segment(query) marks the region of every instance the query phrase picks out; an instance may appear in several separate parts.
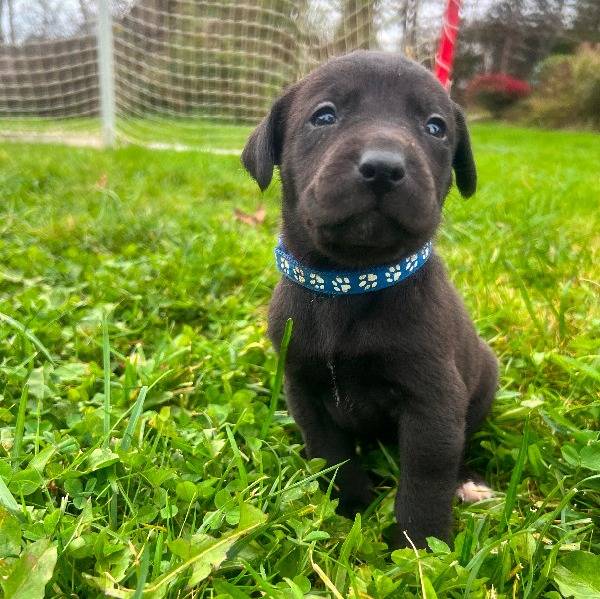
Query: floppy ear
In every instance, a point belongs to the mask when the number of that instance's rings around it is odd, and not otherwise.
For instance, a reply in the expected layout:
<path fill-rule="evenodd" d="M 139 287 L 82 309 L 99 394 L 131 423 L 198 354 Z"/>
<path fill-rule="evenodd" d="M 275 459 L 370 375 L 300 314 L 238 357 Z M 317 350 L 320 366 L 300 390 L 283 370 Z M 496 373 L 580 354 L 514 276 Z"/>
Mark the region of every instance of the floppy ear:
<path fill-rule="evenodd" d="M 292 89 L 275 101 L 269 113 L 251 134 L 241 155 L 242 164 L 250 174 L 257 182 L 263 192 L 271 182 L 274 166 L 280 164 L 283 145 L 283 131 L 287 110 L 292 94 Z"/>
<path fill-rule="evenodd" d="M 467 198 L 473 195 L 476 191 L 477 177 L 476 168 L 471 148 L 470 138 L 464 114 L 462 110 L 457 104 L 453 103 L 455 117 L 457 137 L 453 160 L 453 166 L 455 173 L 456 184 L 462 196 Z"/>

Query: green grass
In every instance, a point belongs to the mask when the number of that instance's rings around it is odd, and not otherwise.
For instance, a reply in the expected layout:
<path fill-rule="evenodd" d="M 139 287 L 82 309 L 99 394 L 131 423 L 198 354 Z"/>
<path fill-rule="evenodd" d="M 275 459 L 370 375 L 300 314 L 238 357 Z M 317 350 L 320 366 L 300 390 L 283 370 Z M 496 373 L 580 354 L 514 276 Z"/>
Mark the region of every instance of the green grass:
<path fill-rule="evenodd" d="M 99 135 L 101 128 L 100 119 L 91 117 L 65 118 L 61 119 L 53 118 L 29 117 L 13 117 L 9 118 L 0 118 L 0 133 L 10 135 L 22 133 L 56 134 L 74 132 L 91 135 Z"/>
<path fill-rule="evenodd" d="M 241 148 L 253 127 L 219 123 L 218 121 L 205 118 L 168 118 L 157 116 L 150 116 L 146 118 L 132 117 L 118 117 L 116 124 L 117 143 L 129 142 L 144 145 L 156 144 L 161 148 L 169 147 L 173 149 L 182 148 L 232 150 Z M 74 145 L 84 145 L 93 142 L 100 144 L 102 140 L 101 124 L 98 118 L 23 118 L 0 119 L 0 141 L 2 136 L 17 139 L 21 136 L 27 137 L 26 141 L 33 141 L 29 138 L 37 135 L 48 141 L 67 141 Z"/>
<path fill-rule="evenodd" d="M 245 126 L 226 124 L 220 124 L 216 121 L 190 118 L 169 118 L 154 117 L 145 119 L 137 118 L 122 118 L 117 121 L 117 135 L 120 140 L 140 144 L 167 144 L 175 147 L 184 146 L 192 148 L 215 148 L 223 150 L 241 149 L 253 128 L 249 126 Z"/>
<path fill-rule="evenodd" d="M 490 342 L 501 362 L 501 382 L 493 415 L 473 443 L 472 462 L 499 492 L 493 500 L 455 509 L 457 536 L 453 550 L 433 539 L 430 552 L 388 551 L 385 532 L 392 523 L 397 470 L 393 447 L 364 456 L 380 480 L 379 502 L 354 523 L 335 514 L 322 461 L 303 459 L 300 435 L 277 392 L 277 359 L 265 336 L 266 305 L 278 276 L 271 264 L 279 214 L 277 185 L 263 199 L 235 157 L 193 153 L 154 152 L 132 147 L 109 152 L 28 145 L 0 145 L 0 585 L 11 598 L 66 597 L 278 598 L 331 597 L 394 597 L 599 597 L 600 450 L 600 414 L 600 294 L 599 137 L 588 134 L 543 132 L 481 124 L 473 129 L 480 174 L 480 192 L 468 202 L 451 193 L 437 244 L 482 336 Z M 268 210 L 264 224 L 252 228 L 234 219 L 234 208 L 252 212 L 264 201 Z"/>

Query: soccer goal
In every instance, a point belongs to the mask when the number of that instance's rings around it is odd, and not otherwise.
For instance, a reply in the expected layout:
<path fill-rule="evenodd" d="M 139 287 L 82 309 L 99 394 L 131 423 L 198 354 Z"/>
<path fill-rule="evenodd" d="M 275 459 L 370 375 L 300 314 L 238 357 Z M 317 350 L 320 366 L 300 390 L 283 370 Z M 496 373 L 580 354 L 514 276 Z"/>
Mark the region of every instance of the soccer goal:
<path fill-rule="evenodd" d="M 327 58 L 361 48 L 376 48 L 402 52 L 433 68 L 448 0 L 53 0 L 0 0 L 0 137 L 57 141 L 86 145 L 133 143 L 160 148 L 200 148 L 228 151 L 238 150 L 247 131 L 264 115 L 276 94 Z M 462 10 L 469 10 L 476 0 L 465 0 Z"/>

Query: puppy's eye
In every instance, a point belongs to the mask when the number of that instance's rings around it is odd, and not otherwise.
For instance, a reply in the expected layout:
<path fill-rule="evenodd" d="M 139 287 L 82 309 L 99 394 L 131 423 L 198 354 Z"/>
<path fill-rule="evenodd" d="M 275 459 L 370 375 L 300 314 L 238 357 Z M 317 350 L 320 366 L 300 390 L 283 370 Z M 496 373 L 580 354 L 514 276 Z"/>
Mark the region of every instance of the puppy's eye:
<path fill-rule="evenodd" d="M 438 138 L 444 138 L 446 134 L 446 125 L 444 121 L 441 117 L 431 117 L 425 125 L 425 129 L 428 134 Z"/>
<path fill-rule="evenodd" d="M 312 115 L 310 120 L 313 125 L 318 127 L 332 125 L 337 122 L 337 117 L 334 105 L 327 104 L 318 108 Z"/>

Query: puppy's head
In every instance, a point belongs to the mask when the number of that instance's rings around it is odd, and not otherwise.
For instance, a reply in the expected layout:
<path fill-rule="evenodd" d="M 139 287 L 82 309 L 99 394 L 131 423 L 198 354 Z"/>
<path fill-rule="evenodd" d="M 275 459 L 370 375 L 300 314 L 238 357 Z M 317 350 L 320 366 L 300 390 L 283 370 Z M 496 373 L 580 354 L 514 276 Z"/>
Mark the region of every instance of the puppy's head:
<path fill-rule="evenodd" d="M 283 216 L 285 237 L 304 253 L 317 253 L 331 261 L 347 266 L 360 266 L 394 260 L 418 248 L 433 235 L 440 220 L 441 207 L 451 184 L 453 168 L 460 193 L 466 197 L 475 193 L 476 173 L 464 116 L 432 74 L 417 64 L 398 55 L 373 52 L 357 52 L 330 61 L 287 90 L 274 104 L 270 113 L 250 136 L 242 155 L 243 164 L 263 190 L 269 185 L 275 164 L 280 166 L 284 195 Z"/>

